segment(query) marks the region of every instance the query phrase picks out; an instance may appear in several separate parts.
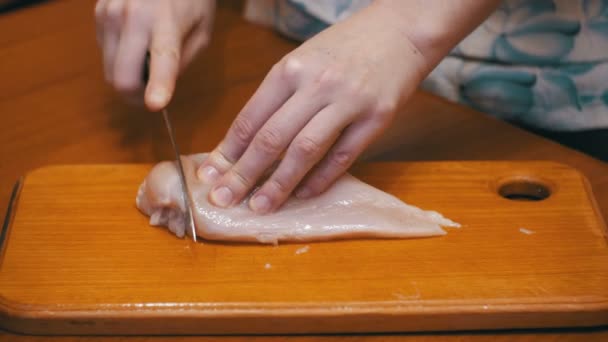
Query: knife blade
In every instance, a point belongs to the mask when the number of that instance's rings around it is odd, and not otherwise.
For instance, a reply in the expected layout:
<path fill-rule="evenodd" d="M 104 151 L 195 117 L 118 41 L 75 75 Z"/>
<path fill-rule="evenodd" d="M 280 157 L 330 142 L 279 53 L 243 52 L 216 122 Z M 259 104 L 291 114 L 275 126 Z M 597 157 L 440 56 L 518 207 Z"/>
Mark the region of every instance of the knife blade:
<path fill-rule="evenodd" d="M 186 218 L 185 223 L 189 225 L 190 231 L 194 242 L 197 242 L 195 225 L 193 218 L 190 200 L 190 194 L 184 171 L 183 165 L 181 160 L 181 156 L 175 137 L 175 133 L 172 126 L 168 111 L 166 108 L 163 108 L 162 113 L 176 158 L 176 160 L 181 181 L 184 205 L 186 210 L 185 213 Z"/>
<path fill-rule="evenodd" d="M 175 132 L 167 109 L 166 107 L 162 109 L 162 114 L 168 133 L 175 156 L 181 185 L 183 202 L 185 209 L 185 219 L 184 223 L 188 225 L 193 241 L 197 243 L 196 229 L 193 217 L 190 199 L 191 194 L 186 179 L 180 152 L 175 136 Z M 149 51 L 146 55 L 143 74 L 144 84 L 147 84 L 149 77 L 150 54 Z"/>

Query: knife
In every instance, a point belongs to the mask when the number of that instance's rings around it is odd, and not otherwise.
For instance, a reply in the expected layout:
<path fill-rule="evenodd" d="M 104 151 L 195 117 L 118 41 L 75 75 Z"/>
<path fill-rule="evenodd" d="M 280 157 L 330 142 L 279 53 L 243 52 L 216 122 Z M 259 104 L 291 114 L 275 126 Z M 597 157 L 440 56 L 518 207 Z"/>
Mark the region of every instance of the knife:
<path fill-rule="evenodd" d="M 173 128 L 167 108 L 166 107 L 162 109 L 162 114 L 174 152 L 178 168 L 182 191 L 182 196 L 185 209 L 185 222 L 189 227 L 193 241 L 197 242 L 195 223 L 194 222 L 190 200 L 190 196 L 191 194 L 188 187 L 183 166 L 181 159 L 181 155 L 175 138 L 175 132 Z M 150 54 L 149 51 L 146 55 L 143 74 L 144 84 L 147 84 L 149 77 Z"/>

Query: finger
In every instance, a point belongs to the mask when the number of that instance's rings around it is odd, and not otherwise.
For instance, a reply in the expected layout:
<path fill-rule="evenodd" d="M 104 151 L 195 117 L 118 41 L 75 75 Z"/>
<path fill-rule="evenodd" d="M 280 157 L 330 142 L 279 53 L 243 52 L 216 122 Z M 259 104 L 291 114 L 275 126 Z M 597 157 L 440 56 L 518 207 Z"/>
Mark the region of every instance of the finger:
<path fill-rule="evenodd" d="M 238 115 L 232 124 L 223 140 L 198 169 L 197 175 L 200 179 L 209 184 L 218 180 L 220 176 L 226 172 L 241 156 L 247 148 L 255 135 L 268 119 L 274 113 L 292 96 L 294 90 L 292 84 L 284 80 L 281 73 L 277 67 L 273 67 L 254 94 Z"/>
<path fill-rule="evenodd" d="M 180 71 L 184 70 L 194 59 L 198 55 L 200 51 L 208 46 L 209 42 L 209 33 L 203 25 L 200 25 L 191 32 L 189 36 L 186 40 L 183 45 L 182 52 L 182 56 L 180 66 Z"/>
<path fill-rule="evenodd" d="M 94 12 L 96 27 L 96 39 L 99 47 L 103 48 L 103 44 L 104 22 L 107 3 L 107 0 L 98 0 L 95 5 Z"/>
<path fill-rule="evenodd" d="M 168 17 L 159 20 L 158 24 L 153 30 L 150 48 L 150 76 L 145 95 L 146 104 L 150 110 L 157 111 L 167 106 L 173 94 L 179 71 L 181 56 L 181 38 L 180 31 L 176 23 Z"/>
<path fill-rule="evenodd" d="M 121 35 L 113 71 L 113 84 L 118 91 L 126 95 L 132 95 L 138 92 L 143 86 L 143 81 L 142 76 L 145 57 L 149 41 L 149 33 L 146 23 L 145 13 L 133 11 L 125 22 Z"/>
<path fill-rule="evenodd" d="M 342 131 L 348 124 L 352 118 L 346 111 L 348 109 L 335 105 L 330 105 L 319 112 L 301 131 L 290 144 L 283 159 L 276 170 L 254 195 L 249 203 L 251 209 L 258 213 L 263 214 L 273 211 L 282 205 L 305 175 L 319 162 L 331 147 Z"/>
<path fill-rule="evenodd" d="M 145 105 L 144 100 L 144 93 L 143 88 L 131 93 L 123 95 L 123 100 L 128 104 L 134 107 L 142 107 Z"/>
<path fill-rule="evenodd" d="M 190 32 L 184 44 L 184 47 L 182 51 L 182 62 L 180 66 L 180 71 L 190 64 L 200 51 L 208 46 L 211 37 L 211 33 L 214 19 L 215 1 L 206 1 L 204 5 L 203 16 Z"/>
<path fill-rule="evenodd" d="M 258 182 L 264 173 L 279 157 L 296 135 L 321 108 L 324 104 L 319 96 L 314 96 L 313 91 L 301 91 L 292 96 L 268 121 L 258 132 L 245 152 L 228 172 L 219 180 L 210 194 L 210 201 L 217 206 L 226 207 L 239 202 L 249 193 Z"/>
<path fill-rule="evenodd" d="M 124 16 L 124 0 L 107 0 L 102 3 L 100 2 L 98 18 L 99 25 L 101 25 L 103 32 L 101 38 L 103 51 L 104 77 L 108 83 L 113 83 L 114 70 L 114 66 L 119 43 L 121 27 Z"/>
<path fill-rule="evenodd" d="M 346 128 L 341 136 L 327 154 L 310 173 L 301 184 L 296 191 L 296 197 L 303 199 L 309 198 L 317 195 L 323 192 L 337 180 L 340 176 L 344 174 L 356 159 L 371 142 L 382 130 L 383 126 L 372 119 L 359 121 Z"/>

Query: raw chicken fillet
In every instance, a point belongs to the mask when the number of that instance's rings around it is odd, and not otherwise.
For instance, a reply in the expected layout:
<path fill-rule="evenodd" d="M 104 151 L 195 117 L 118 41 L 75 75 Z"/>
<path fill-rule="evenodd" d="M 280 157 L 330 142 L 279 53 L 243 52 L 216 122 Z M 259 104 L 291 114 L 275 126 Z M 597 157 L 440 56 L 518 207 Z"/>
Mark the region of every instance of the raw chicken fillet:
<path fill-rule="evenodd" d="M 208 240 L 254 242 L 276 244 L 283 241 L 299 242 L 357 238 L 401 238 L 437 236 L 446 234 L 442 227 L 459 227 L 460 225 L 446 218 L 434 211 L 425 211 L 413 206 L 407 205 L 395 197 L 371 186 L 348 174 L 341 177 L 330 189 L 315 198 L 300 200 L 292 196 L 283 206 L 273 213 L 264 215 L 255 214 L 248 208 L 246 199 L 238 205 L 227 209 L 215 207 L 208 202 L 207 197 L 210 186 L 196 178 L 195 171 L 208 154 L 197 154 L 181 157 L 190 191 L 192 208 L 197 235 Z M 184 237 L 187 231 L 184 216 L 185 210 L 178 171 L 175 162 L 166 162 L 158 163 L 150 172 L 139 188 L 135 204 L 142 212 L 150 217 L 150 224 L 154 226 L 165 226 L 178 237 Z"/>

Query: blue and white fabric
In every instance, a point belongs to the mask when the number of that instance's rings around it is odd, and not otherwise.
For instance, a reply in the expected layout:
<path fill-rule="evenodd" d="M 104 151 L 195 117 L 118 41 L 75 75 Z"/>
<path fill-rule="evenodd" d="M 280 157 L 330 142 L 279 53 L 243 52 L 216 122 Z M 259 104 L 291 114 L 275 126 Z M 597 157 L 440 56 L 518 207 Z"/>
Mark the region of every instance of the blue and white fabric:
<path fill-rule="evenodd" d="M 461 103 L 503 119 L 549 130 L 568 131 L 608 128 L 608 0 L 504 0 L 498 9 L 481 25 L 453 49 L 422 83 L 422 88 L 455 102 Z M 248 0 L 245 17 L 256 23 L 271 26 L 290 38 L 303 41 L 370 4 L 371 0 Z"/>

